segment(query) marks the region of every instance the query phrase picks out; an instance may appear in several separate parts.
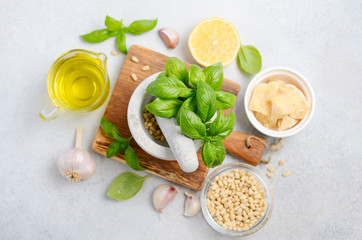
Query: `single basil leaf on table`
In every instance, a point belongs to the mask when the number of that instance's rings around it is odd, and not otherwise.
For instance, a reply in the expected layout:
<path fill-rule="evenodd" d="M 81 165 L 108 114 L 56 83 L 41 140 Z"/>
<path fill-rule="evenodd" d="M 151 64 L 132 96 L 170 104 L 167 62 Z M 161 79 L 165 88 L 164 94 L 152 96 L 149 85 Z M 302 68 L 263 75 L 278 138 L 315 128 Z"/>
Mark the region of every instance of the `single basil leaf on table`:
<path fill-rule="evenodd" d="M 196 99 L 193 95 L 193 97 L 191 97 L 187 99 L 182 103 L 181 108 L 183 108 L 189 110 L 193 112 L 196 112 L 196 107 L 197 109 L 196 103 Z M 180 126 L 180 111 L 178 111 L 177 114 L 177 122 Z"/>
<path fill-rule="evenodd" d="M 157 116 L 165 118 L 170 118 L 176 116 L 177 113 L 182 104 L 182 101 L 178 99 L 173 99 L 165 100 L 156 98 L 153 102 L 152 102 L 146 105 L 147 110 L 151 113 Z"/>
<path fill-rule="evenodd" d="M 201 81 L 205 81 L 205 75 L 200 67 L 196 65 L 191 65 L 190 68 L 189 76 L 189 80 L 192 85 L 192 86 L 197 87 L 198 82 Z"/>
<path fill-rule="evenodd" d="M 146 90 L 149 94 L 158 98 L 165 99 L 173 99 L 181 97 L 183 97 L 187 98 L 195 94 L 195 89 L 191 89 L 186 86 L 183 82 L 179 80 L 175 77 L 171 76 L 172 77 L 161 77 L 154 81 L 149 84 Z"/>
<path fill-rule="evenodd" d="M 111 143 L 107 149 L 106 155 L 108 159 L 109 158 L 115 156 L 123 152 L 127 149 L 128 145 L 128 139 L 124 139 L 127 141 L 120 141 L 116 140 Z"/>
<path fill-rule="evenodd" d="M 202 157 L 203 161 L 207 167 L 215 167 L 221 164 L 223 161 L 225 157 L 226 152 L 222 141 L 211 142 L 209 141 L 204 144 L 202 151 Z"/>
<path fill-rule="evenodd" d="M 111 37 L 109 33 L 111 32 L 107 29 L 102 29 L 100 30 L 96 30 L 90 33 L 83 35 L 82 36 L 82 37 L 86 42 L 95 43 L 101 42 L 106 40 Z"/>
<path fill-rule="evenodd" d="M 261 70 L 262 64 L 262 60 L 261 56 L 259 52 L 255 47 L 249 45 L 243 46 L 245 45 L 241 45 L 241 47 L 238 53 L 238 58 L 237 56 L 238 63 L 240 67 L 245 73 L 249 74 L 253 74 L 257 73 Z"/>
<path fill-rule="evenodd" d="M 116 140 L 123 141 L 122 135 L 121 134 L 115 126 L 104 118 L 105 117 L 102 117 L 101 122 L 101 127 L 108 137 L 109 137 Z"/>
<path fill-rule="evenodd" d="M 157 19 L 153 20 L 138 20 L 131 23 L 128 27 L 124 29 L 125 33 L 129 33 L 135 35 L 139 35 L 148 31 L 152 30 L 157 24 Z"/>
<path fill-rule="evenodd" d="M 208 135 L 213 137 L 210 139 L 217 140 L 222 140 L 226 138 L 232 131 L 234 127 L 235 123 L 235 116 L 234 111 L 227 116 L 225 118 L 223 111 L 220 111 L 218 115 L 212 123 L 208 124 L 207 123 L 208 131 Z"/>
<path fill-rule="evenodd" d="M 186 65 L 179 59 L 175 57 L 170 57 L 167 61 L 165 67 L 165 71 L 167 76 L 170 77 L 175 77 L 180 80 L 187 86 L 189 82 L 189 78 L 188 80 L 189 74 Z"/>
<path fill-rule="evenodd" d="M 234 106 L 235 104 L 236 97 L 234 94 L 227 92 L 219 91 L 215 91 L 215 93 L 217 101 L 217 110 L 223 110 L 228 109 Z"/>
<path fill-rule="evenodd" d="M 116 43 L 119 50 L 121 52 L 125 54 L 127 54 L 128 53 L 126 45 L 126 38 L 124 33 L 122 32 L 120 32 L 117 37 L 116 39 Z"/>
<path fill-rule="evenodd" d="M 112 183 L 107 193 L 108 196 L 116 200 L 127 200 L 131 198 L 137 194 L 141 189 L 145 180 L 146 179 L 152 175 L 149 175 L 145 177 L 143 177 L 131 172 L 127 172 L 118 176 Z"/>
<path fill-rule="evenodd" d="M 187 109 L 181 107 L 180 112 L 180 122 L 181 132 L 186 136 L 193 139 L 203 139 L 206 135 L 206 129 L 205 125 L 201 120 L 197 114 Z"/>
<path fill-rule="evenodd" d="M 124 156 L 125 159 L 128 166 L 129 166 L 134 170 L 138 171 L 142 171 L 145 169 L 141 167 L 139 163 L 139 159 L 132 147 L 128 146 L 125 151 Z"/>
<path fill-rule="evenodd" d="M 105 19 L 105 25 L 109 30 L 113 31 L 117 31 L 121 30 L 121 29 L 123 25 L 122 21 L 123 20 L 119 21 L 107 15 Z"/>
<path fill-rule="evenodd" d="M 204 123 L 210 120 L 214 115 L 216 111 L 217 106 L 216 97 L 214 90 L 206 83 L 202 81 L 199 81 L 197 89 L 196 94 L 197 114 L 201 119 Z"/>
<path fill-rule="evenodd" d="M 203 72 L 205 75 L 205 80 L 215 91 L 219 91 L 221 88 L 223 81 L 223 67 L 221 62 L 220 62 L 209 66 L 203 70 Z"/>

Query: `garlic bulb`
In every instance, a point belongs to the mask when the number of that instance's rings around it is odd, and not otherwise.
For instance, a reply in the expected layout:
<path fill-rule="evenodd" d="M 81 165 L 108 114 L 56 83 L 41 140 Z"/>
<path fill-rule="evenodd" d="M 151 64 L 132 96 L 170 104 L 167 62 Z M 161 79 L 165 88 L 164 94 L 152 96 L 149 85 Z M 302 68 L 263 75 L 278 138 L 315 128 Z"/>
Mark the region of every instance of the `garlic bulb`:
<path fill-rule="evenodd" d="M 153 197 L 153 203 L 155 208 L 158 212 L 162 213 L 163 209 L 170 203 L 172 202 L 179 191 L 177 187 L 171 185 L 165 184 L 159 186 L 154 190 Z"/>
<path fill-rule="evenodd" d="M 63 152 L 59 157 L 57 163 L 59 169 L 62 175 L 70 181 L 77 182 L 85 180 L 89 178 L 94 174 L 96 169 L 96 165 L 94 161 L 91 157 L 88 152 L 82 149 L 81 148 L 82 127 L 78 127 L 77 129 L 76 144 L 76 148 Z"/>
<path fill-rule="evenodd" d="M 168 48 L 174 49 L 178 44 L 179 42 L 179 38 L 178 34 L 175 30 L 168 28 L 163 28 L 159 30 L 159 34 L 160 36 L 163 40 Z"/>
<path fill-rule="evenodd" d="M 196 215 L 200 210 L 200 202 L 198 198 L 193 195 L 189 193 L 185 192 L 186 198 L 185 202 L 184 215 L 188 217 L 191 217 Z"/>

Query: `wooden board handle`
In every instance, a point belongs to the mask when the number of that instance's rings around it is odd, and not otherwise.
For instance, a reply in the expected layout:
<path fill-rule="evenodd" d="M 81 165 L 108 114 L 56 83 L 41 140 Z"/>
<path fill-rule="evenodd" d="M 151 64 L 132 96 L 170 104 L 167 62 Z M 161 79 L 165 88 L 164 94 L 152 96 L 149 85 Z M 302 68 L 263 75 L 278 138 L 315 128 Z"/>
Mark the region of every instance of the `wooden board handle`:
<path fill-rule="evenodd" d="M 234 131 L 222 142 L 224 142 L 225 150 L 229 153 L 245 161 L 246 162 L 255 166 L 259 164 L 264 151 L 265 147 L 262 143 L 257 140 L 253 139 L 251 139 L 250 144 L 250 148 L 247 148 L 246 143 L 247 138 L 251 135 L 243 133 L 235 131 Z M 262 139 L 267 143 L 267 139 L 260 137 Z"/>

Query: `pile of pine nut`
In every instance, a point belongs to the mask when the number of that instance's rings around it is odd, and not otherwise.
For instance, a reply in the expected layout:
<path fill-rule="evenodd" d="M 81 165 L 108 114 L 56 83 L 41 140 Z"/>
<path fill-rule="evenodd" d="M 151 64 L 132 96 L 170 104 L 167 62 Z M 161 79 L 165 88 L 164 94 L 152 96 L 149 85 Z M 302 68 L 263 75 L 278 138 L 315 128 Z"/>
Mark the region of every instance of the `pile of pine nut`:
<path fill-rule="evenodd" d="M 207 199 L 206 201 L 209 212 L 216 222 L 224 228 L 229 230 L 240 231 L 247 231 L 264 216 L 268 205 L 266 198 L 267 196 L 263 187 L 261 184 L 251 172 L 246 173 L 245 169 L 235 169 L 229 172 L 225 172 L 215 177 L 211 185 L 207 194 Z"/>
<path fill-rule="evenodd" d="M 146 129 L 147 129 L 150 135 L 154 136 L 155 141 L 156 140 L 160 140 L 161 142 L 165 142 L 166 140 L 153 114 L 151 114 L 145 107 L 145 109 L 142 115 L 144 120 L 144 125 Z"/>

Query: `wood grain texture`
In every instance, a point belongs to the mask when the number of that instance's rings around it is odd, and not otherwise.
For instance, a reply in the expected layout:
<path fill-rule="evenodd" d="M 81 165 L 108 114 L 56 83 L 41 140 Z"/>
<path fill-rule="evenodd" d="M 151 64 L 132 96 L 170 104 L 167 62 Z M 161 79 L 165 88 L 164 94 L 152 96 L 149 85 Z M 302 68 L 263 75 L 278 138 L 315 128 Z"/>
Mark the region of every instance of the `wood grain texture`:
<path fill-rule="evenodd" d="M 250 148 L 247 148 L 246 143 L 247 138 L 251 135 L 243 133 L 240 132 L 234 131 L 222 142 L 224 142 L 225 150 L 229 153 L 255 166 L 259 164 L 265 149 L 265 146 L 257 140 L 253 139 L 251 139 L 250 144 Z M 260 137 L 259 138 L 263 139 L 266 144 L 267 140 L 264 138 Z"/>
<path fill-rule="evenodd" d="M 164 70 L 164 65 L 169 57 L 140 46 L 132 45 L 129 51 L 116 84 L 104 115 L 106 119 L 115 125 L 124 137 L 129 137 L 131 136 L 127 121 L 127 107 L 131 96 L 136 87 L 145 79 L 149 76 L 153 74 Z M 136 152 L 140 160 L 140 165 L 150 173 L 195 190 L 201 190 L 203 184 L 207 175 L 208 169 L 202 161 L 201 154 L 198 152 L 199 166 L 197 170 L 191 173 L 187 173 L 183 172 L 176 161 L 166 161 L 158 159 L 148 154 L 144 151 L 132 140 L 131 145 Z M 112 140 L 106 136 L 100 127 L 93 143 L 93 150 L 105 156 L 106 151 Z M 240 90 L 240 85 L 228 79 L 224 79 L 222 90 L 232 93 L 237 96 Z M 123 154 L 120 154 L 112 158 L 125 163 Z M 137 75 L 138 81 L 133 81 L 130 76 L 133 72 Z M 145 71 L 141 71 L 142 66 L 149 65 L 151 70 Z M 138 64 L 130 60 L 132 56 L 136 56 L 139 60 Z M 235 146 L 232 149 L 236 154 L 238 146 Z M 224 111 L 227 115 L 232 109 Z M 229 145 L 232 141 L 225 140 Z M 187 67 L 190 65 L 186 63 Z M 245 156 L 250 156 L 246 154 Z"/>

